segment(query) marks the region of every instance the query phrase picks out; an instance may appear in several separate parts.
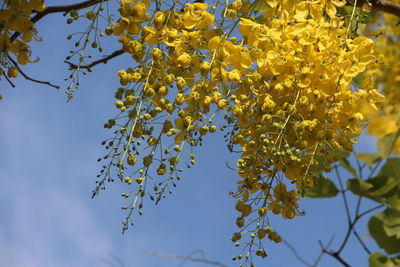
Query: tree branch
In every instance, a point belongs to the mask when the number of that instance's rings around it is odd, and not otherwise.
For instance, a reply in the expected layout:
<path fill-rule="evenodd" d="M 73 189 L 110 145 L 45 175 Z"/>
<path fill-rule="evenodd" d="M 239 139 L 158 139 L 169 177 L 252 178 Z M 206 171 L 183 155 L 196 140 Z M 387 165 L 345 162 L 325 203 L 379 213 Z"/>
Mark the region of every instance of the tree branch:
<path fill-rule="evenodd" d="M 361 238 L 355 228 L 353 228 L 353 233 L 358 241 L 359 241 L 360 244 L 369 256 L 371 254 L 371 252 Z"/>
<path fill-rule="evenodd" d="M 338 252 L 334 252 L 329 250 L 330 249 L 325 248 L 321 241 L 319 241 L 319 243 L 321 247 L 322 252 L 326 254 L 331 256 L 337 260 L 341 263 L 346 267 L 351 267 L 351 265 L 350 265 L 340 256 Z"/>
<path fill-rule="evenodd" d="M 47 15 L 54 13 L 58 13 L 62 12 L 66 13 L 72 10 L 77 10 L 89 7 L 97 4 L 101 2 L 105 2 L 109 0 L 88 0 L 82 2 L 68 5 L 54 6 L 47 7 L 44 11 L 36 13 L 36 15 L 31 18 L 31 22 L 35 23 Z M 12 42 L 21 34 L 18 32 L 14 32 L 14 33 L 10 38 L 10 42 Z"/>
<path fill-rule="evenodd" d="M 4 71 L 3 74 L 3 75 L 10 85 L 14 88 L 16 87 L 14 83 L 9 79 L 5 73 Z"/>
<path fill-rule="evenodd" d="M 297 260 L 298 260 L 302 263 L 307 266 L 312 267 L 313 265 L 300 256 L 300 255 L 297 251 L 290 243 L 283 239 L 282 241 L 291 251 L 295 256 Z"/>
<path fill-rule="evenodd" d="M 356 0 L 350 1 L 348 0 L 347 3 L 349 5 L 354 5 L 354 1 L 357 1 L 357 7 L 361 7 L 365 4 L 370 6 L 373 10 L 374 9 L 388 13 L 389 13 L 398 17 L 400 17 L 400 4 L 394 3 L 390 1 L 386 0 Z"/>
<path fill-rule="evenodd" d="M 324 254 L 324 253 L 322 250 L 320 254 L 317 258 L 312 266 L 313 267 L 317 267 L 317 266 L 322 258 Z M 330 247 L 335 238 L 335 235 L 333 235 L 325 247 L 327 250 Z M 319 242 L 321 242 L 320 240 Z"/>
<path fill-rule="evenodd" d="M 149 254 L 154 256 L 172 258 L 177 259 L 181 259 L 187 261 L 197 262 L 204 263 L 209 265 L 213 265 L 223 267 L 228 267 L 228 266 L 222 263 L 215 261 L 208 260 L 203 258 L 194 258 L 190 256 L 183 256 L 171 254 L 165 254 L 161 253 L 153 252 L 142 250 L 144 253 Z"/>
<path fill-rule="evenodd" d="M 55 88 L 58 89 L 61 87 L 57 85 L 54 85 L 51 83 L 47 81 L 43 81 L 35 79 L 29 76 L 24 72 L 22 70 L 19 66 L 17 62 L 9 56 L 7 57 L 18 70 L 21 75 L 27 80 L 29 80 L 36 83 L 45 84 Z"/>
<path fill-rule="evenodd" d="M 86 69 L 90 72 L 92 67 L 101 63 L 107 64 L 105 63 L 109 62 L 107 61 L 121 55 L 126 52 L 122 49 L 114 51 L 112 54 L 111 54 L 100 59 L 92 62 L 92 63 L 85 65 L 78 65 L 73 63 L 66 60 L 64 62 L 68 64 L 73 69 Z"/>
<path fill-rule="evenodd" d="M 110 253 L 109 252 L 109 256 L 118 263 L 120 267 L 125 267 L 124 263 L 117 257 Z M 116 267 L 113 262 L 103 258 L 99 258 L 99 260 L 113 267 Z"/>

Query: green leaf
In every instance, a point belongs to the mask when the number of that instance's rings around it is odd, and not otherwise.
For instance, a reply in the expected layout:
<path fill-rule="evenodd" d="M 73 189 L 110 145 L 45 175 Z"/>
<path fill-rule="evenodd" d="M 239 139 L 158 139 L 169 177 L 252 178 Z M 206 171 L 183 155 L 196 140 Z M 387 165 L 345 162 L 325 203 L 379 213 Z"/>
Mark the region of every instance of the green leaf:
<path fill-rule="evenodd" d="M 261 16 L 257 16 L 254 21 L 260 24 L 262 24 L 266 22 L 268 20 L 263 16 L 265 15 L 259 15 Z"/>
<path fill-rule="evenodd" d="M 333 151 L 330 152 L 340 157 L 341 158 L 347 158 L 350 154 L 350 152 L 342 148 L 333 147 L 333 146 L 329 148 Z"/>
<path fill-rule="evenodd" d="M 400 210 L 400 189 L 398 188 L 397 192 L 392 196 L 387 199 L 386 202 L 387 205 Z"/>
<path fill-rule="evenodd" d="M 314 159 L 319 163 L 316 166 L 312 167 L 312 171 L 315 173 L 321 173 L 325 171 L 326 167 L 332 165 L 327 161 L 325 156 L 315 156 Z"/>
<path fill-rule="evenodd" d="M 392 177 L 388 176 L 378 176 L 364 181 L 360 179 L 349 179 L 347 182 L 347 186 L 350 191 L 357 195 L 363 196 L 373 200 L 379 203 L 385 204 L 397 209 L 400 209 L 399 192 L 400 185 L 400 181 Z"/>
<path fill-rule="evenodd" d="M 397 234 L 400 230 L 400 211 L 391 208 L 387 208 L 386 210 L 371 217 L 368 223 L 368 228 L 371 235 L 375 240 L 378 245 L 389 254 L 394 254 L 400 252 L 400 239 Z"/>
<path fill-rule="evenodd" d="M 380 155 L 376 154 L 366 153 L 360 153 L 356 155 L 356 158 L 361 161 L 363 161 L 365 162 L 367 166 L 371 166 L 382 159 Z"/>
<path fill-rule="evenodd" d="M 355 177 L 359 177 L 356 170 L 351 166 L 349 160 L 348 162 L 347 158 L 342 158 L 340 161 L 340 165 L 344 168 Z"/>
<path fill-rule="evenodd" d="M 381 198 L 388 198 L 395 194 L 397 191 L 397 187 L 399 186 L 399 182 L 394 179 L 394 178 L 386 176 L 378 176 L 368 180 L 366 181 L 373 185 L 373 188 L 369 191 L 375 196 Z"/>
<path fill-rule="evenodd" d="M 384 136 L 379 139 L 378 139 L 377 143 L 379 154 L 384 158 L 388 157 L 390 154 L 398 137 L 400 136 L 400 128 L 395 132 L 391 133 Z"/>
<path fill-rule="evenodd" d="M 352 178 L 354 179 L 348 179 L 347 182 L 347 188 L 352 192 L 357 195 L 363 196 L 366 197 L 370 197 L 370 190 L 373 186 L 373 185 L 369 183 L 357 178 Z M 377 200 L 376 200 L 376 201 L 380 202 Z"/>
<path fill-rule="evenodd" d="M 391 258 L 378 252 L 375 252 L 371 254 L 369 258 L 369 266 L 372 267 L 400 267 L 400 260 L 396 258 Z"/>
<path fill-rule="evenodd" d="M 272 8 L 266 3 L 267 2 L 263 0 L 259 0 L 255 3 L 254 8 L 254 9 L 260 11 L 258 12 L 264 13 L 270 10 Z"/>
<path fill-rule="evenodd" d="M 358 87 L 361 86 L 363 79 L 364 81 L 365 73 L 360 73 L 355 77 L 353 78 L 352 83 L 356 86 Z"/>
<path fill-rule="evenodd" d="M 324 176 L 320 175 L 316 182 L 315 186 L 311 188 L 306 188 L 304 191 L 304 197 L 313 198 L 326 198 L 335 197 L 339 192 L 339 191 L 333 182 Z"/>
<path fill-rule="evenodd" d="M 387 209 L 383 212 L 384 214 L 384 222 L 383 227 L 387 235 L 390 236 L 397 237 L 395 238 L 400 239 L 400 211 L 395 209 Z"/>
<path fill-rule="evenodd" d="M 385 176 L 392 177 L 398 181 L 400 182 L 400 158 L 389 158 L 386 162 L 382 167 L 379 173 L 379 176 Z"/>
<path fill-rule="evenodd" d="M 338 15 L 343 16 L 341 17 L 346 17 L 351 16 L 351 15 L 353 8 L 354 7 L 349 6 L 346 6 L 342 7 L 338 7 L 337 10 Z"/>

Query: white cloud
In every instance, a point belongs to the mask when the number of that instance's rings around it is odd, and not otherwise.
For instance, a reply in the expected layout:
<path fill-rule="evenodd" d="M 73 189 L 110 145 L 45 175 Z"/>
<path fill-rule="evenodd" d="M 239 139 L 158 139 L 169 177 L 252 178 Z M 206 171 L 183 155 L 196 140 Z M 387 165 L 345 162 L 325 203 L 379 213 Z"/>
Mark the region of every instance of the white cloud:
<path fill-rule="evenodd" d="M 30 267 L 63 266 L 96 266 L 99 258 L 113 251 L 111 242 L 82 199 L 79 195 L 69 194 L 53 185 L 41 188 L 34 185 L 34 182 L 22 183 L 15 180 L 6 184 L 8 191 L 1 197 L 3 202 L 7 203 L 7 210 L 3 216 L 0 231 L 0 266 Z"/>

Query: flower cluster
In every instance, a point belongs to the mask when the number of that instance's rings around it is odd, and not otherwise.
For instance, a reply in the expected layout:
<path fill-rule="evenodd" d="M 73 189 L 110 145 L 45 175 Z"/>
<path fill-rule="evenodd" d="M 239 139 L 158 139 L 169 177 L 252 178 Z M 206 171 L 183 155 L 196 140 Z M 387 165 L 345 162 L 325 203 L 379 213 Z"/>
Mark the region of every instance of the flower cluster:
<path fill-rule="evenodd" d="M 367 34 L 375 38 L 374 46 L 376 51 L 380 56 L 380 64 L 375 64 L 369 67 L 367 71 L 373 73 L 376 80 L 372 82 L 379 85 L 380 89 L 385 96 L 385 101 L 380 104 L 379 109 L 365 109 L 366 114 L 368 114 L 369 122 L 367 132 L 378 137 L 394 132 L 400 128 L 400 92 L 398 89 L 400 86 L 400 55 L 399 51 L 400 47 L 398 40 L 400 32 L 397 22 L 393 15 L 377 13 L 373 19 L 373 21 L 367 30 Z M 395 144 L 393 152 L 400 153 L 400 139 Z"/>
<path fill-rule="evenodd" d="M 17 63 L 24 65 L 30 62 L 32 62 L 30 58 L 31 54 L 30 46 L 28 44 L 35 36 L 37 32 L 34 24 L 30 19 L 31 12 L 40 12 L 47 9 L 42 0 L 22 0 L 18 1 L 6 0 L 2 5 L 0 12 L 0 76 L 6 68 L 7 70 L 7 76 L 10 78 L 15 78 L 18 74 L 18 69 L 9 59 L 12 53 L 17 59 Z M 14 35 L 18 34 L 18 38 L 16 40 Z"/>
<path fill-rule="evenodd" d="M 114 138 L 104 143 L 110 151 L 104 158 L 110 160 L 110 164 L 104 166 L 94 194 L 104 187 L 107 180 L 112 181 L 112 168 L 116 168 L 120 180 L 135 184 L 123 197 L 132 197 L 132 203 L 123 208 L 131 210 L 124 224 L 125 230 L 135 209 L 141 214 L 145 195 L 157 202 L 177 183 L 182 165 L 189 167 L 194 163 L 193 147 L 202 144 L 206 135 L 218 130 L 225 131 L 229 150 L 240 149 L 241 157 L 237 160 L 238 190 L 231 195 L 238 198 L 236 208 L 240 214 L 235 223 L 242 229 L 231 238 L 235 242 L 239 241 L 244 233 L 250 233 L 250 240 L 243 243 L 246 249 L 262 257 L 266 256 L 261 241 L 267 234 L 270 239 L 280 243 L 281 238 L 269 225 L 268 210 L 289 220 L 300 214 L 297 194 L 301 195 L 305 188 L 314 186 L 322 171 L 330 171 L 332 164 L 340 159 L 343 151 L 352 151 L 355 138 L 359 136 L 367 114 L 365 107 L 376 109 L 376 102 L 382 101 L 383 97 L 374 86 L 372 76 L 367 74 L 361 88 L 351 88 L 353 79 L 377 61 L 373 48 L 373 41 L 363 36 L 352 37 L 343 18 L 336 15 L 336 8 L 345 5 L 345 1 L 324 0 L 310 1 L 268 0 L 263 15 L 256 18 L 252 15 L 254 8 L 249 2 L 237 0 L 228 5 L 219 2 L 211 6 L 205 3 L 190 3 L 181 8 L 162 9 L 158 4 L 155 8 L 146 1 L 126 1 L 121 1 L 121 17 L 110 31 L 119 36 L 122 47 L 135 61 L 132 67 L 118 71 L 118 77 L 122 87 L 117 90 L 115 105 L 120 114 L 106 123 L 105 128 L 116 128 Z M 222 17 L 213 14 L 222 11 Z M 293 183 L 295 188 L 286 189 Z M 250 261 L 247 253 L 245 262 Z"/>

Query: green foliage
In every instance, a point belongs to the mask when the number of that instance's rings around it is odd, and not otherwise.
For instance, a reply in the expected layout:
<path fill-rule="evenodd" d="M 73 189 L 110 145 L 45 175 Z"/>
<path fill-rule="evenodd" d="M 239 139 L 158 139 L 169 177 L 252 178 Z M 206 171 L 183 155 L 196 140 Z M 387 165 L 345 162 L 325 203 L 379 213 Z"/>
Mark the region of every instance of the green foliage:
<path fill-rule="evenodd" d="M 254 4 L 255 2 L 254 6 L 254 10 L 256 10 L 261 13 L 263 13 L 267 12 L 271 10 L 271 7 L 265 2 L 267 1 L 261 0 L 259 1 L 255 1 Z"/>
<path fill-rule="evenodd" d="M 321 175 L 316 182 L 316 186 L 312 188 L 306 188 L 304 192 L 304 197 L 313 198 L 326 198 L 335 197 L 339 192 L 339 191 L 333 182 L 329 179 L 322 175 Z"/>
<path fill-rule="evenodd" d="M 377 143 L 379 153 L 383 158 L 387 158 L 390 154 L 393 149 L 394 146 L 397 139 L 400 135 L 400 129 L 397 130 L 397 131 L 386 135 L 380 138 Z"/>
<path fill-rule="evenodd" d="M 400 158 L 389 158 L 385 164 L 381 169 L 379 175 L 382 176 L 387 176 L 395 178 L 398 181 L 400 181 Z"/>
<path fill-rule="evenodd" d="M 369 231 L 371 235 L 375 240 L 379 246 L 383 249 L 389 254 L 400 253 L 400 211 L 390 208 L 388 208 L 382 212 L 377 214 L 370 218 L 368 225 Z"/>
<path fill-rule="evenodd" d="M 367 166 L 371 166 L 383 159 L 382 158 L 381 156 L 377 154 L 367 153 L 360 153 L 356 155 L 357 160 L 364 161 Z"/>
<path fill-rule="evenodd" d="M 400 265 L 400 259 L 396 258 L 390 258 L 378 252 L 377 252 L 370 254 L 369 262 L 369 266 L 374 267 L 399 267 Z"/>
<path fill-rule="evenodd" d="M 396 209 L 400 209 L 400 158 L 389 158 L 377 176 L 366 180 L 365 181 L 358 178 L 350 179 L 347 182 L 347 186 L 350 191 L 357 195 L 361 196 L 366 197 L 377 202 L 390 206 Z"/>
<path fill-rule="evenodd" d="M 357 177 L 357 178 L 359 177 L 356 170 L 353 168 L 347 158 L 342 158 L 340 161 L 340 165 L 344 168 L 350 173 L 354 176 L 352 177 Z"/>

